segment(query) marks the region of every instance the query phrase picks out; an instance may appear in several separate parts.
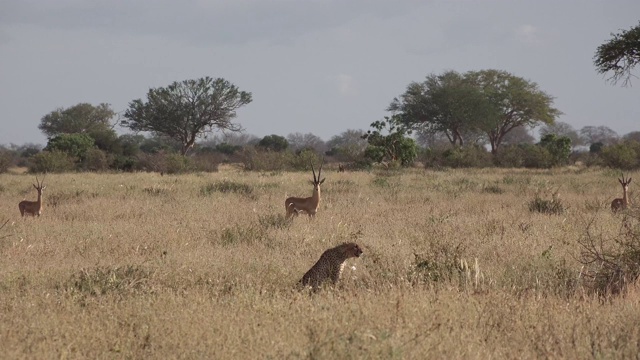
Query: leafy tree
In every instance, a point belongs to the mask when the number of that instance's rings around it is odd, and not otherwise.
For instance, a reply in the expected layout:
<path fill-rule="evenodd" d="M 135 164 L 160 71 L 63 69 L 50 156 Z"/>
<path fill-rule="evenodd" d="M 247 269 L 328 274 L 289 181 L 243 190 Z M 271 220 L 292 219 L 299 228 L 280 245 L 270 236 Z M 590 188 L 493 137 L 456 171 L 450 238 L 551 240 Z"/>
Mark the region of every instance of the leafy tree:
<path fill-rule="evenodd" d="M 413 128 L 423 126 L 428 131 L 444 133 L 454 145 L 464 145 L 466 134 L 484 133 L 491 147 L 491 152 L 495 155 L 507 134 L 518 127 L 533 127 L 542 123 L 552 123 L 561 112 L 553 107 L 553 97 L 540 90 L 537 84 L 515 76 L 505 71 L 493 70 L 470 71 L 462 75 L 452 71 L 446 72 L 442 75 L 430 75 L 424 83 L 411 83 L 404 94 L 392 102 L 388 109 L 397 113 L 404 124 Z"/>
<path fill-rule="evenodd" d="M 484 70 L 465 73 L 465 77 L 481 90 L 491 104 L 494 110 L 485 112 L 490 115 L 486 120 L 480 123 L 480 127 L 487 135 L 491 148 L 492 154 L 496 154 L 506 135 L 515 128 L 525 126 L 531 127 L 541 124 L 553 123 L 555 118 L 562 113 L 553 107 L 553 97 L 540 90 L 537 84 L 511 74 L 505 71 L 493 70 Z"/>
<path fill-rule="evenodd" d="M 277 152 L 285 150 L 289 147 L 289 143 L 284 137 L 277 135 L 272 134 L 264 137 L 259 141 L 257 145 L 262 148 L 266 150 L 275 151 Z"/>
<path fill-rule="evenodd" d="M 613 130 L 606 126 L 584 126 L 580 131 L 580 135 L 583 140 L 585 144 L 601 143 L 605 145 L 611 145 L 617 142 L 619 137 L 617 133 Z"/>
<path fill-rule="evenodd" d="M 364 152 L 368 145 L 367 139 L 363 139 L 364 131 L 360 130 L 349 129 L 338 135 L 334 135 L 327 143 L 327 147 L 330 149 L 328 155 L 341 157 L 347 161 L 355 161 L 363 156 Z"/>
<path fill-rule="evenodd" d="M 545 135 L 541 138 L 540 145 L 544 148 L 548 150 L 551 155 L 553 159 L 553 165 L 558 165 L 565 164 L 569 158 L 571 151 L 571 141 L 569 137 L 565 136 L 558 136 L 555 134 L 551 133 Z"/>
<path fill-rule="evenodd" d="M 80 103 L 66 109 L 59 108 L 44 116 L 38 128 L 49 138 L 64 134 L 71 134 L 78 133 L 91 134 L 97 132 L 113 131 L 110 123 L 111 119 L 115 116 L 115 112 L 111 109 L 109 104 L 103 103 L 96 106 L 86 103 Z"/>
<path fill-rule="evenodd" d="M 85 157 L 88 151 L 94 147 L 94 140 L 89 135 L 83 134 L 61 134 L 50 139 L 45 149 L 43 149 L 50 152 L 54 152 L 56 151 L 64 153 L 79 160 L 83 160 Z"/>
<path fill-rule="evenodd" d="M 540 131 L 541 138 L 549 134 L 554 134 L 560 137 L 568 137 L 573 145 L 582 145 L 582 139 L 574 128 L 569 123 L 557 121 L 549 124 L 545 124 L 541 127 Z"/>
<path fill-rule="evenodd" d="M 145 140 L 145 136 L 138 134 L 122 134 L 118 140 L 122 148 L 122 155 L 127 156 L 135 156 L 140 150 L 141 145 Z"/>
<path fill-rule="evenodd" d="M 416 160 L 418 147 L 416 143 L 413 139 L 406 136 L 412 132 L 404 126 L 397 115 L 392 117 L 387 117 L 382 121 L 375 121 L 370 125 L 374 130 L 370 130 L 362 136 L 369 144 L 365 151 L 365 157 L 375 162 L 387 164 L 392 163 L 399 163 L 403 166 L 410 166 Z M 384 134 L 386 128 L 387 135 Z"/>
<path fill-rule="evenodd" d="M 234 85 L 222 78 L 213 79 L 208 77 L 195 80 L 187 80 L 180 82 L 174 82 L 165 88 L 161 87 L 149 90 L 146 103 L 139 99 L 133 100 L 124 114 L 125 119 L 120 124 L 134 131 L 148 131 L 171 138 L 181 143 L 181 152 L 184 156 L 194 146 L 196 139 L 217 130 L 241 131 L 241 126 L 232 122 L 236 115 L 236 110 L 252 101 L 252 96 L 250 92 L 241 91 Z"/>
<path fill-rule="evenodd" d="M 443 133 L 453 145 L 464 146 L 466 135 L 478 132 L 479 124 L 487 118 L 493 110 L 493 108 L 486 97 L 479 88 L 469 81 L 465 76 L 453 71 L 448 71 L 440 75 L 430 74 L 423 83 L 411 83 L 400 97 L 394 99 L 387 110 L 399 114 L 404 124 L 415 129 L 419 129 L 423 133 Z"/>
<path fill-rule="evenodd" d="M 611 39 L 597 48 L 594 60 L 597 72 L 601 74 L 605 74 L 609 72 L 613 72 L 613 74 L 608 80 L 615 84 L 622 79 L 624 86 L 629 85 L 632 76 L 631 71 L 640 61 L 640 24 L 627 30 L 624 30 L 617 34 L 613 34 Z"/>

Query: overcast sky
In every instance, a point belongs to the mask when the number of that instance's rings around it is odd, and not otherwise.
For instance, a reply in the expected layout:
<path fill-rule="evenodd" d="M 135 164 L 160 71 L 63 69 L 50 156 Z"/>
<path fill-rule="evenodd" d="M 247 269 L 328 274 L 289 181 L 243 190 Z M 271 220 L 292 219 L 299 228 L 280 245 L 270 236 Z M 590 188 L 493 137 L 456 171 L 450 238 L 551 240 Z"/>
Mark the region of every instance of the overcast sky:
<path fill-rule="evenodd" d="M 594 70 L 593 57 L 596 47 L 609 39 L 611 33 L 637 25 L 640 18 L 640 0 L 531 0 L 527 1 L 453 0 L 445 1 L 389 0 L 53 0 L 0 0 L 0 144 L 46 143 L 46 139 L 37 127 L 44 114 L 82 102 L 94 104 L 109 103 L 115 111 L 124 111 L 132 99 L 145 98 L 148 88 L 166 86 L 172 82 L 209 76 L 224 78 L 253 95 L 253 102 L 237 111 L 237 120 L 249 133 L 260 137 L 271 134 L 312 133 L 326 140 L 348 129 L 368 129 L 370 123 L 387 115 L 384 108 L 413 81 L 421 81 L 429 74 L 452 70 L 460 71 L 499 69 L 538 83 L 541 89 L 556 98 L 555 106 L 564 113 L 559 119 L 579 129 L 588 125 L 607 125 L 621 135 L 640 129 L 640 79 L 632 87 L 612 86 Z"/>

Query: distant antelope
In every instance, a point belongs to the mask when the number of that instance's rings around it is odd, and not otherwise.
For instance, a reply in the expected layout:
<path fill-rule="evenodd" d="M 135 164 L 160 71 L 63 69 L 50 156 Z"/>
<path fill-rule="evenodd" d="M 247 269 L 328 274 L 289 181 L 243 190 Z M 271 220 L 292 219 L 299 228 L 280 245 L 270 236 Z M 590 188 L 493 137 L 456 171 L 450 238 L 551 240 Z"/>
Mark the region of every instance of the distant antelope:
<path fill-rule="evenodd" d="M 341 164 L 339 164 L 338 167 L 338 172 L 345 172 L 345 167 Z"/>
<path fill-rule="evenodd" d="M 320 200 L 320 186 L 325 180 L 323 177 L 321 180 L 321 172 L 324 160 L 320 166 L 317 178 L 312 163 L 311 165 L 313 176 L 313 181 L 310 182 L 314 185 L 312 196 L 304 198 L 296 197 L 290 197 L 285 200 L 286 213 L 286 217 L 290 218 L 293 216 L 297 216 L 299 212 L 303 211 L 307 213 L 310 217 L 314 217 L 317 211 Z"/>
<path fill-rule="evenodd" d="M 39 182 L 36 175 L 36 179 L 37 185 L 33 184 L 34 188 L 36 189 L 38 194 L 37 201 L 31 201 L 23 200 L 18 204 L 20 212 L 23 217 L 27 214 L 33 216 L 40 216 L 42 211 L 42 191 L 47 187 L 43 185 L 44 183 L 44 176 L 42 182 Z"/>
<path fill-rule="evenodd" d="M 623 197 L 614 199 L 611 204 L 611 211 L 615 212 L 626 209 L 630 204 L 628 194 L 629 185 L 632 179 L 632 178 L 625 179 L 623 174 L 622 179 L 618 179 L 623 189 Z"/>

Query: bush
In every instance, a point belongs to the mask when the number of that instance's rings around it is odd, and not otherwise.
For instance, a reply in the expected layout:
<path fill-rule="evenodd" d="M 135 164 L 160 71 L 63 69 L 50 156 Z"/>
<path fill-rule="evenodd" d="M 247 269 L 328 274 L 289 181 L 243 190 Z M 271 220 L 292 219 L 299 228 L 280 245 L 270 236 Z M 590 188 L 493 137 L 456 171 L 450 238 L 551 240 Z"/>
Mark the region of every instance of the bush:
<path fill-rule="evenodd" d="M 638 160 L 640 152 L 640 145 L 636 142 L 624 142 L 626 143 L 617 144 L 603 148 L 601 152 L 602 161 L 605 166 L 625 170 L 630 170 L 638 168 L 639 162 Z"/>
<path fill-rule="evenodd" d="M 322 159 L 312 150 L 307 150 L 302 151 L 298 154 L 294 156 L 290 159 L 289 167 L 295 170 L 303 171 L 307 171 L 311 170 L 310 164 L 313 164 L 317 175 Z"/>
<path fill-rule="evenodd" d="M 7 172 L 10 166 L 12 165 L 13 157 L 9 151 L 3 150 L 0 149 L 0 173 L 2 173 Z"/>
<path fill-rule="evenodd" d="M 585 287 L 591 292 L 600 296 L 606 297 L 625 293 L 628 289 L 640 276 L 640 238 L 640 231 L 638 225 L 638 217 L 624 215 L 620 232 L 616 235 L 610 237 L 603 234 L 594 234 L 595 230 L 592 221 L 588 224 L 583 236 L 578 241 L 582 248 L 580 262 L 584 265 L 583 278 Z"/>
<path fill-rule="evenodd" d="M 523 163 L 524 167 L 529 168 L 545 168 L 543 169 L 551 168 L 554 162 L 553 156 L 546 148 L 536 145 L 522 145 L 521 147 L 523 151 Z"/>
<path fill-rule="evenodd" d="M 49 140 L 45 150 L 50 151 L 57 151 L 66 153 L 79 161 L 83 161 L 88 151 L 94 147 L 94 139 L 85 134 L 61 134 Z"/>
<path fill-rule="evenodd" d="M 499 167 L 510 168 L 519 168 L 524 166 L 525 151 L 522 146 L 518 145 L 506 145 L 508 146 L 501 147 L 499 152 L 495 154 L 493 159 L 494 165 Z"/>
<path fill-rule="evenodd" d="M 112 160 L 110 167 L 115 170 L 128 171 L 132 171 L 140 169 L 139 161 L 137 157 L 133 156 L 116 155 Z"/>
<path fill-rule="evenodd" d="M 282 171 L 286 170 L 291 160 L 295 155 L 289 152 L 285 152 L 261 151 L 253 147 L 245 147 L 242 152 L 240 158 L 245 170 L 252 171 Z"/>
<path fill-rule="evenodd" d="M 107 155 L 104 151 L 95 148 L 87 151 L 84 158 L 81 163 L 82 169 L 90 171 L 104 171 L 109 169 L 109 161 Z"/>
<path fill-rule="evenodd" d="M 445 150 L 442 155 L 442 165 L 446 167 L 457 168 L 465 168 L 476 167 L 480 168 L 487 167 L 492 165 L 492 157 L 490 153 L 483 148 L 478 146 L 469 146 L 465 147 L 457 147 Z"/>
<path fill-rule="evenodd" d="M 29 161 L 28 171 L 32 173 L 58 172 L 67 172 L 75 169 L 75 159 L 64 152 L 58 151 L 43 151 L 31 157 Z"/>
<path fill-rule="evenodd" d="M 223 159 L 223 155 L 216 153 L 201 153 L 190 158 L 191 160 L 191 165 L 195 171 L 210 172 L 217 172 L 219 169 L 219 165 Z"/>
<path fill-rule="evenodd" d="M 171 174 L 176 174 L 187 173 L 193 170 L 194 166 L 190 158 L 187 157 L 180 154 L 171 153 L 164 156 L 166 157 L 165 164 L 166 168 L 164 169 L 166 173 Z"/>

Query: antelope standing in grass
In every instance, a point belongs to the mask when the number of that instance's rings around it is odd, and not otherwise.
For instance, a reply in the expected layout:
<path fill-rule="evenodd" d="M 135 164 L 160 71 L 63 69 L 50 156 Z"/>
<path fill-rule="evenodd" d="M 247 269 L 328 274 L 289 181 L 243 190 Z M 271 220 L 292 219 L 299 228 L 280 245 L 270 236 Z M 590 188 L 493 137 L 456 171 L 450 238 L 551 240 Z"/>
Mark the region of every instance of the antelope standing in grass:
<path fill-rule="evenodd" d="M 25 217 L 25 214 L 33 216 L 40 216 L 42 211 L 42 191 L 47 187 L 43 185 L 44 183 L 44 176 L 42 182 L 39 182 L 36 175 L 36 179 L 37 185 L 33 184 L 34 188 L 36 189 L 38 194 L 37 201 L 31 201 L 23 200 L 18 204 L 21 216 Z"/>
<path fill-rule="evenodd" d="M 296 197 L 290 197 L 285 200 L 286 214 L 286 218 L 291 218 L 292 216 L 296 216 L 302 211 L 306 212 L 310 217 L 314 217 L 317 211 L 320 200 L 320 186 L 325 180 L 323 177 L 321 180 L 321 172 L 323 163 L 322 161 L 319 170 L 317 178 L 312 163 L 311 165 L 313 176 L 313 181 L 310 182 L 314 185 L 312 196 L 304 198 Z"/>
<path fill-rule="evenodd" d="M 626 209 L 630 205 L 629 200 L 628 192 L 630 181 L 631 183 L 632 178 L 625 179 L 623 174 L 622 179 L 618 179 L 623 189 L 623 197 L 614 199 L 611 204 L 611 211 L 615 212 Z"/>

